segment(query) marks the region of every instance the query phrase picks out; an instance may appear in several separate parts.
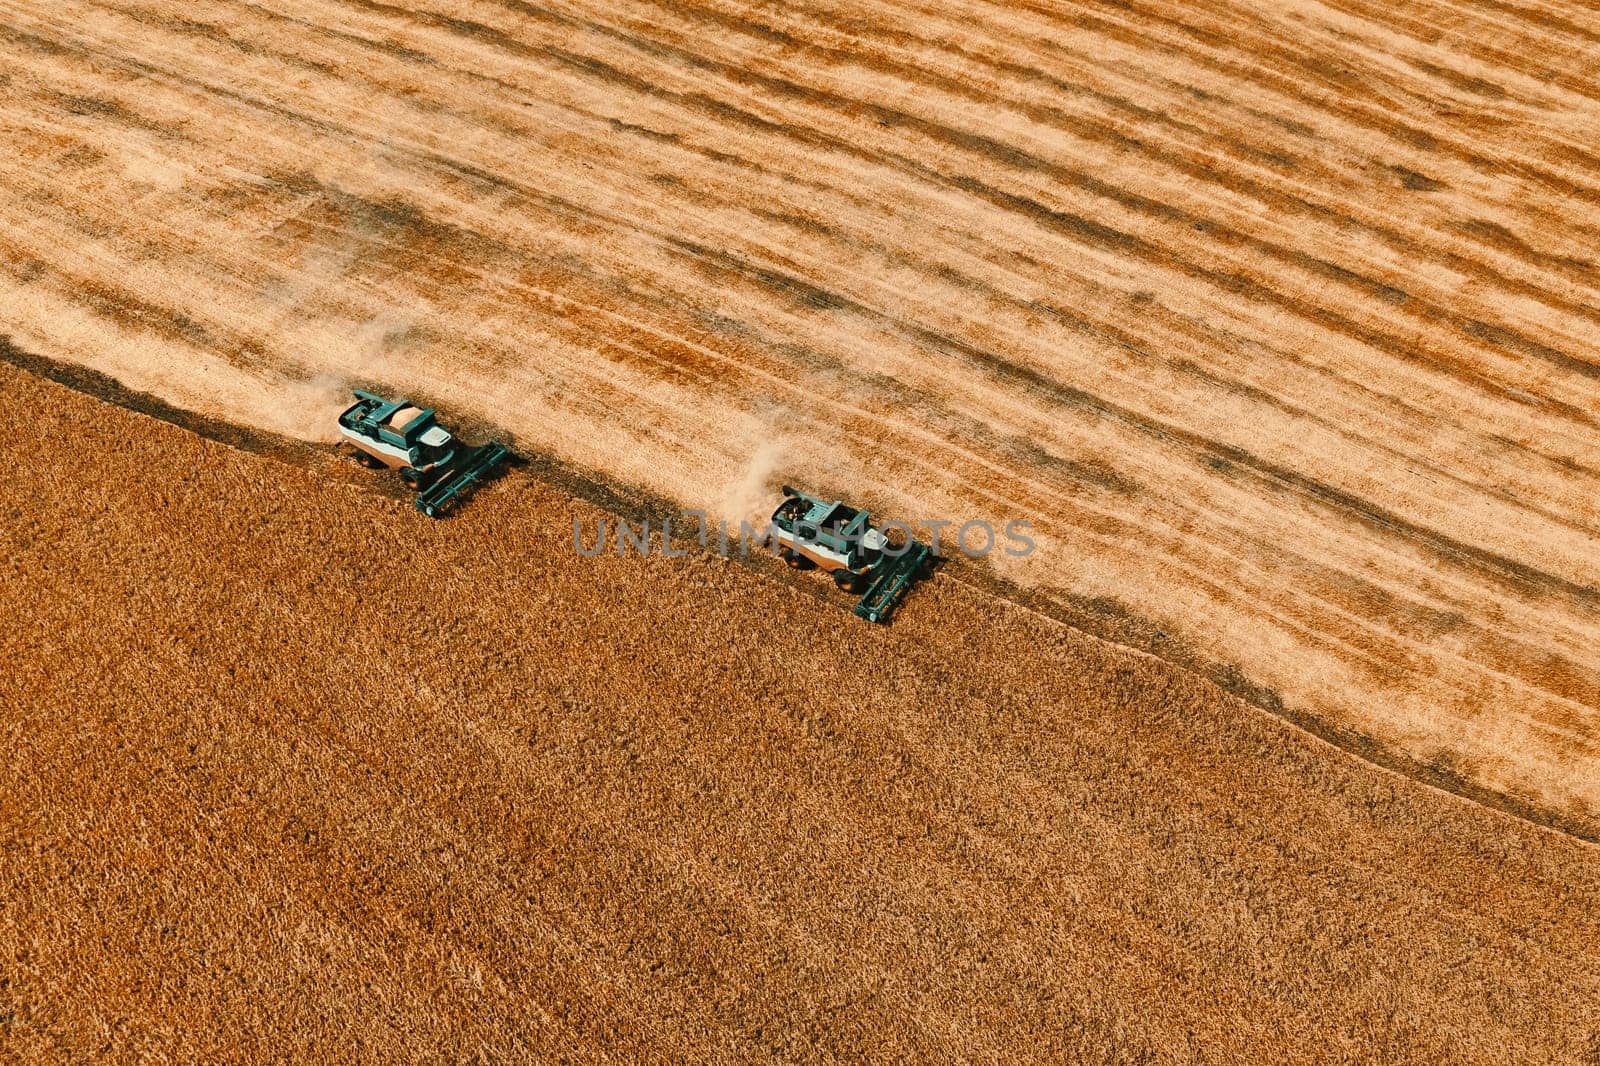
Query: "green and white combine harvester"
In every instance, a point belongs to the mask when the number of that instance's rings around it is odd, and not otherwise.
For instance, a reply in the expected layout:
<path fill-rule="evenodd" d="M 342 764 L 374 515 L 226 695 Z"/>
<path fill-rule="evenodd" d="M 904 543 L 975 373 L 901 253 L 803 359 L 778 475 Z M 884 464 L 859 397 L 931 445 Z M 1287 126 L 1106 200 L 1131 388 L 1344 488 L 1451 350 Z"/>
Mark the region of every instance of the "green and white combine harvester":
<path fill-rule="evenodd" d="M 510 451 L 496 442 L 473 448 L 458 442 L 448 430 L 438 424 L 433 410 L 418 408 L 406 400 L 391 401 L 361 390 L 354 390 L 357 402 L 342 413 L 337 421 L 342 438 L 355 448 L 358 460 L 368 467 L 397 469 L 403 480 L 417 490 L 416 509 L 430 517 L 442 517 L 475 485 L 489 478 L 498 466 L 510 457 Z"/>
<path fill-rule="evenodd" d="M 885 533 L 872 525 L 868 513 L 837 501 L 829 502 L 784 485 L 784 499 L 772 515 L 770 530 L 786 562 L 795 569 L 819 568 L 831 573 L 840 590 L 861 595 L 853 613 L 873 623 L 886 622 L 915 582 L 930 573 L 937 560 L 931 548 L 910 537 L 902 544 L 893 544 Z"/>

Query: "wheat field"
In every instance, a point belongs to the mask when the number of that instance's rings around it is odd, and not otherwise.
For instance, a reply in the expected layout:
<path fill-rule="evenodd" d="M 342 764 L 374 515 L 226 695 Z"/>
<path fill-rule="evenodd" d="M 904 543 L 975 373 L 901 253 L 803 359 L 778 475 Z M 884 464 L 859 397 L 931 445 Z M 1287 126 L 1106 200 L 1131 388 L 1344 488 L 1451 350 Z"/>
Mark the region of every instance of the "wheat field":
<path fill-rule="evenodd" d="M 1519 0 L 1030 3 L 807 0 L 797 3 L 378 0 L 0 0 L 0 332 L 36 355 L 82 364 L 204 415 L 315 439 L 354 382 L 417 393 L 510 435 L 520 446 L 683 504 L 742 514 L 783 480 L 852 497 L 897 518 L 1031 522 L 1042 550 L 991 574 L 1020 600 L 1223 679 L 1261 706 L 1478 795 L 1593 836 L 1599 800 L 1600 623 L 1596 206 L 1600 199 L 1600 12 L 1591 5 Z"/>
<path fill-rule="evenodd" d="M 0 1013 L 0 1061 L 61 1062 L 783 1062 L 806 1061 L 1580 1063 L 1600 1060 L 1600 869 L 1592 846 L 1372 767 L 1179 670 L 936 574 L 887 629 L 859 624 L 815 576 L 765 572 L 711 555 L 576 558 L 570 528 L 602 512 L 519 470 L 486 487 L 457 522 L 430 523 L 371 473 L 303 457 L 301 466 L 212 442 L 0 364 L 0 391 L 34 414 L 0 437 L 0 463 L 30 472 L 0 485 Z"/>

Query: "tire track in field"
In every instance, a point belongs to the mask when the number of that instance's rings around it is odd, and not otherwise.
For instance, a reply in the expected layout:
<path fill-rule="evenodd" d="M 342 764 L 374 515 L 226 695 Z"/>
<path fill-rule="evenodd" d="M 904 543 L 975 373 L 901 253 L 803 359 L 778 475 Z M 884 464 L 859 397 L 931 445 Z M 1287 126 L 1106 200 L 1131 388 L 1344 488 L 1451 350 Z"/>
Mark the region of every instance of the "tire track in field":
<path fill-rule="evenodd" d="M 1326 204 L 1272 188 L 1241 170 L 1219 170 L 1220 156 L 1193 159 L 1175 148 L 1124 133 L 1110 123 L 1089 119 L 1012 94 L 998 97 L 952 75 L 931 71 L 885 55 L 882 48 L 863 55 L 835 46 L 816 44 L 737 12 L 679 8 L 673 13 L 821 56 L 834 63 L 861 64 L 868 60 L 873 68 L 910 83 L 984 103 L 998 103 L 1050 129 L 1068 133 L 1111 151 L 1133 149 L 1199 182 L 1211 183 L 1271 208 L 1344 225 L 1355 225 L 1404 255 L 1441 260 L 1456 269 L 1464 269 L 1511 292 L 1550 301 L 1550 306 L 1600 324 L 1600 309 L 1566 301 L 1546 287 L 1504 275 L 1483 262 L 1435 244 L 1423 244 L 1383 224 L 1370 223 Z M 986 57 L 977 57 L 951 46 L 902 31 L 886 32 L 878 39 L 951 53 L 1004 74 L 1040 83 L 1058 91 L 1088 93 L 1098 102 L 1184 135 L 1206 137 L 1208 131 L 1159 111 L 1108 94 L 1078 89 L 1039 69 Z M 1064 177 L 1103 197 L 1156 214 L 1176 212 L 1167 204 L 1145 201 L 1077 172 Z M 1290 159 L 1264 149 L 1230 140 L 1224 147 L 1246 154 L 1253 163 L 1300 168 L 1315 162 L 1302 157 Z M 1508 247 L 1532 265 L 1565 271 L 1578 270 L 1587 281 L 1596 277 L 1593 267 L 1538 256 L 1531 249 L 1511 243 Z M 827 13 L 808 8 L 803 17 L 837 25 Z M 1039 169 L 1041 161 L 1023 156 L 1014 161 L 1023 169 Z M 1378 290 L 1385 299 L 1396 299 L 1392 291 Z M 1014 155 L 1014 150 L 1001 146 L 1004 153 Z M 1365 278 L 1350 280 L 1374 285 Z M 1489 240 L 1492 229 L 1480 235 Z"/>

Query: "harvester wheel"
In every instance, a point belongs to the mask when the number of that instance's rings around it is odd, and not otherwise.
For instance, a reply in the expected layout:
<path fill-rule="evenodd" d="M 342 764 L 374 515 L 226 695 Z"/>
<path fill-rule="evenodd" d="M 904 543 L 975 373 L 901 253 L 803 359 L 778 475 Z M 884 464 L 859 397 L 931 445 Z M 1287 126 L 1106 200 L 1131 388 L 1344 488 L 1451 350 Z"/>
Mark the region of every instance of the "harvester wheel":
<path fill-rule="evenodd" d="M 785 551 L 783 558 L 789 567 L 796 570 L 812 570 L 816 565 L 812 560 L 797 552 L 791 551 Z"/>
<path fill-rule="evenodd" d="M 862 590 L 862 577 L 843 568 L 834 572 L 834 582 L 839 589 L 845 592 L 854 594 Z"/>

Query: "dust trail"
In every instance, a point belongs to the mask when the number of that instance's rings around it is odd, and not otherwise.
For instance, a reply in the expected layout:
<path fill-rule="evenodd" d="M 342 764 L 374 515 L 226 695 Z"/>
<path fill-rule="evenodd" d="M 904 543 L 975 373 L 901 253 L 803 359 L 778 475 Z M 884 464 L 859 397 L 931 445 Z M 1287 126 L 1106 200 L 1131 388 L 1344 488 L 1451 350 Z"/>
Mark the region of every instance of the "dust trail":
<path fill-rule="evenodd" d="M 352 389 L 360 385 L 380 386 L 397 378 L 394 355 L 411 333 L 412 320 L 387 310 L 360 324 L 345 324 L 328 332 L 309 353 L 313 365 L 335 368 L 307 378 L 278 373 L 263 382 L 255 406 L 262 428 L 301 440 L 330 443 L 339 439 L 335 426 L 338 413 L 351 402 Z"/>
<path fill-rule="evenodd" d="M 320 374 L 308 380 L 280 378 L 262 391 L 258 409 L 265 426 L 274 432 L 306 441 L 332 443 L 338 439 L 336 421 L 339 414 L 349 402 L 350 388 L 344 376 L 333 374 Z"/>
<path fill-rule="evenodd" d="M 256 407 L 264 428 L 303 440 L 330 443 L 338 439 L 335 420 L 342 409 L 350 403 L 352 389 L 360 384 L 374 385 L 395 380 L 393 350 L 409 336 L 411 321 L 391 312 L 384 312 L 363 323 L 335 329 L 320 346 L 332 349 L 316 353 L 316 365 L 338 368 L 304 378 L 282 374 L 265 381 Z"/>
<path fill-rule="evenodd" d="M 726 486 L 714 505 L 714 514 L 731 523 L 746 521 L 755 525 L 764 520 L 770 511 L 775 493 L 769 483 L 789 450 L 781 438 L 768 437 L 757 446 L 740 477 Z"/>
<path fill-rule="evenodd" d="M 375 385 L 394 380 L 394 355 L 410 338 L 415 322 L 392 307 L 379 306 L 373 315 L 361 320 L 340 311 L 339 293 L 351 283 L 352 270 L 358 266 L 371 226 L 359 221 L 335 234 L 327 245 L 306 251 L 297 269 L 263 288 L 262 298 L 273 307 L 268 319 L 270 335 L 295 339 L 302 350 L 292 353 L 295 363 L 324 369 L 308 379 L 288 374 L 275 375 L 264 383 L 258 409 L 264 428 L 303 440 L 329 443 L 337 440 L 336 417 L 350 401 L 352 388 L 360 384 Z"/>

